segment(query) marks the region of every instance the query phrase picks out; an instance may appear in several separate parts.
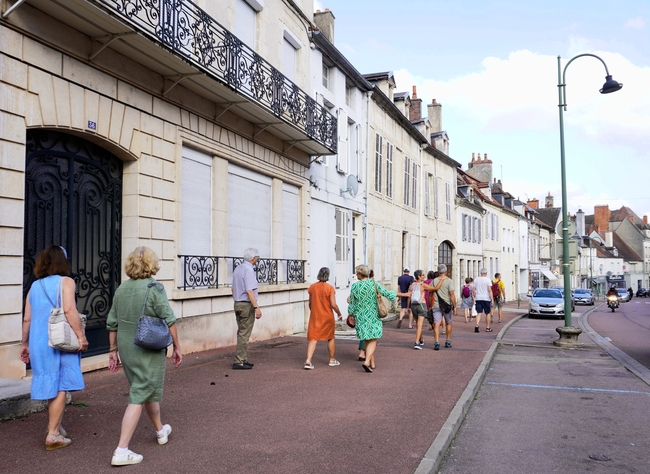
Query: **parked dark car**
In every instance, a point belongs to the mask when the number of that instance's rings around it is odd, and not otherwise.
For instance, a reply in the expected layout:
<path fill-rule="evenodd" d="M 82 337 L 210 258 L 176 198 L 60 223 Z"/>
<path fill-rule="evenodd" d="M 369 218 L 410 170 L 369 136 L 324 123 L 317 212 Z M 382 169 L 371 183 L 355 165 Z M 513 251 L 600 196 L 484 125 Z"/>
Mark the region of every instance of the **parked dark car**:
<path fill-rule="evenodd" d="M 595 303 L 594 295 L 590 289 L 582 288 L 578 288 L 573 291 L 573 297 L 575 304 L 594 305 Z"/>
<path fill-rule="evenodd" d="M 639 288 L 636 293 L 636 297 L 649 297 L 650 295 L 650 293 L 648 289 L 644 288 Z"/>

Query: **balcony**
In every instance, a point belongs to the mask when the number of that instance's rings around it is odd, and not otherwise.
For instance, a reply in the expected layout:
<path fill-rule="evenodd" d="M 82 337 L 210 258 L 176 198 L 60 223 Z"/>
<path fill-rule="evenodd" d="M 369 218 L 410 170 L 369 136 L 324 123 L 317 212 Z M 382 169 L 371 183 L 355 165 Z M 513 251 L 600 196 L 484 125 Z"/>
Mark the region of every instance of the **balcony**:
<path fill-rule="evenodd" d="M 232 274 L 235 268 L 244 262 L 243 257 L 211 256 L 179 255 L 181 266 L 181 279 L 178 287 L 183 290 L 219 288 L 232 286 Z M 259 285 L 265 285 L 296 284 L 305 282 L 305 260 L 260 258 L 254 268 Z"/>
<path fill-rule="evenodd" d="M 208 99 L 218 106 L 217 118 L 228 110 L 255 125 L 255 135 L 267 131 L 286 142 L 285 151 L 294 146 L 311 155 L 336 153 L 337 139 L 337 119 L 305 92 L 190 0 L 62 0 L 55 2 L 48 0 L 26 0 L 27 3 L 90 37 L 95 42 L 87 61 L 91 62 L 108 47 L 160 74 L 165 80 L 164 95 L 180 83 L 187 89 Z"/>

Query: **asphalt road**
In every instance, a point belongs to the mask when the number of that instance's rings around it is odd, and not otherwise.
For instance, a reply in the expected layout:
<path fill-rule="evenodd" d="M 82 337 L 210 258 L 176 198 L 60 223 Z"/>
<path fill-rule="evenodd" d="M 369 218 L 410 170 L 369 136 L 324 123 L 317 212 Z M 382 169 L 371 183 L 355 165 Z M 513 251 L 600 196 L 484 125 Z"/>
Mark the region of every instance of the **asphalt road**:
<path fill-rule="evenodd" d="M 604 337 L 609 337 L 613 344 L 646 367 L 650 369 L 650 298 L 641 298 L 635 297 L 627 303 L 621 303 L 614 314 L 604 304 L 589 315 L 589 323 L 594 330 Z"/>

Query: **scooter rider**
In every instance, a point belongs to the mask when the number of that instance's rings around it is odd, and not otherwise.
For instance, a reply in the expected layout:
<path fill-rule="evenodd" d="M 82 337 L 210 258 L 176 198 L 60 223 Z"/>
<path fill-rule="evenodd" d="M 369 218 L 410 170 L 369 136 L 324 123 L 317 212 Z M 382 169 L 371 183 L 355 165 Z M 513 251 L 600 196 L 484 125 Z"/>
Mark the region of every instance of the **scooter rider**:
<path fill-rule="evenodd" d="M 614 296 L 618 298 L 618 293 L 615 286 L 611 286 L 606 295 L 607 297 L 612 296 Z"/>

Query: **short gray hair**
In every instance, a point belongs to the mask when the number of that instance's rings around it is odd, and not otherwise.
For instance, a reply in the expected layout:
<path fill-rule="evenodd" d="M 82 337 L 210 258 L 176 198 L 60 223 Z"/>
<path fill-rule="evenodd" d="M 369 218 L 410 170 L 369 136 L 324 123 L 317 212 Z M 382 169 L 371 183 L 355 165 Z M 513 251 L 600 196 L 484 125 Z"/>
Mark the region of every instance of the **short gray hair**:
<path fill-rule="evenodd" d="M 483 275 L 487 275 L 488 272 L 486 268 L 481 268 L 480 270 L 480 274 Z"/>
<path fill-rule="evenodd" d="M 439 273 L 439 274 L 443 274 L 447 272 L 447 266 L 445 264 L 441 264 L 439 265 L 438 265 L 437 269 Z"/>
<path fill-rule="evenodd" d="M 259 251 L 255 248 L 248 248 L 244 251 L 244 255 L 243 257 L 245 261 L 250 262 L 254 259 L 254 258 L 259 257 Z"/>
<path fill-rule="evenodd" d="M 323 282 L 325 282 L 329 280 L 330 273 L 330 269 L 327 267 L 322 267 L 319 271 L 317 277 L 318 281 Z"/>
<path fill-rule="evenodd" d="M 360 265 L 356 267 L 355 272 L 356 274 L 364 277 L 368 277 L 369 275 L 370 270 L 368 266 L 364 264 L 365 265 Z"/>

